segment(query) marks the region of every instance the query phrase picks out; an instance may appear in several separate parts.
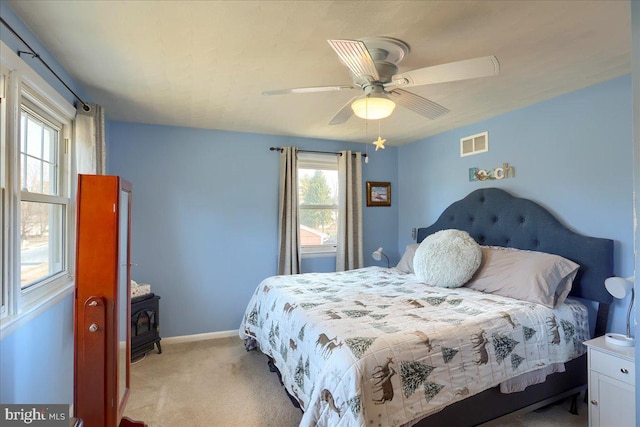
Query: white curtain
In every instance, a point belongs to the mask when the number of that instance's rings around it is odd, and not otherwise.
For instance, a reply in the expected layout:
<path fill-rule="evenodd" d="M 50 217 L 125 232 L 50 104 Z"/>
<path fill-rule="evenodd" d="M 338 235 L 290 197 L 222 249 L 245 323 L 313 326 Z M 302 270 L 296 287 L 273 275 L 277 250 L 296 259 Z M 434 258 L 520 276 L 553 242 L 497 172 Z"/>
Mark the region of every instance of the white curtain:
<path fill-rule="evenodd" d="M 364 267 L 362 241 L 362 169 L 360 152 L 341 151 L 338 160 L 339 197 L 338 206 L 338 219 L 336 265 L 336 271 L 343 271 Z"/>
<path fill-rule="evenodd" d="M 74 129 L 75 133 L 76 166 L 78 174 L 95 174 L 102 175 L 106 174 L 105 122 L 104 115 L 104 109 L 100 106 L 96 104 L 86 104 L 89 110 L 85 112 L 85 106 L 81 105 L 77 108 L 77 112 Z"/>
<path fill-rule="evenodd" d="M 284 147 L 281 152 L 280 157 L 280 181 L 279 204 L 279 241 L 278 274 L 296 274 L 301 272 L 300 235 L 300 228 L 298 206 L 297 159 L 297 153 L 298 151 L 296 147 Z"/>

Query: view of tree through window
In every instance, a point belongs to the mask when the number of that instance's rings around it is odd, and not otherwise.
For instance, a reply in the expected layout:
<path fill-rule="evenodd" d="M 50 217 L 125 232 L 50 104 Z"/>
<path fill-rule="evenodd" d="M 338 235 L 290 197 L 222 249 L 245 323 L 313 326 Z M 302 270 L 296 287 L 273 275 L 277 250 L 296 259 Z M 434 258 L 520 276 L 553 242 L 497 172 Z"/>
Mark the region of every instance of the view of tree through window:
<path fill-rule="evenodd" d="M 299 171 L 299 179 L 298 183 L 299 193 L 301 236 L 301 246 L 335 245 L 337 238 L 337 209 L 338 183 L 337 170 L 313 169 L 301 169 Z"/>

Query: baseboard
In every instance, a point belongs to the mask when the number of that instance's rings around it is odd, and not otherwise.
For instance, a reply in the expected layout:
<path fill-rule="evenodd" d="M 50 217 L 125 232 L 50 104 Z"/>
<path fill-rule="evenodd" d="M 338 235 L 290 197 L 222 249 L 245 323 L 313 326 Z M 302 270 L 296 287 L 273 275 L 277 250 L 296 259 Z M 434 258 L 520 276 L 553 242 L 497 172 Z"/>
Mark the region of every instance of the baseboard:
<path fill-rule="evenodd" d="M 189 335 L 170 337 L 162 337 L 162 344 L 168 344 L 190 342 L 216 339 L 232 337 L 239 337 L 239 333 L 238 330 L 229 330 L 227 331 L 222 331 Z"/>

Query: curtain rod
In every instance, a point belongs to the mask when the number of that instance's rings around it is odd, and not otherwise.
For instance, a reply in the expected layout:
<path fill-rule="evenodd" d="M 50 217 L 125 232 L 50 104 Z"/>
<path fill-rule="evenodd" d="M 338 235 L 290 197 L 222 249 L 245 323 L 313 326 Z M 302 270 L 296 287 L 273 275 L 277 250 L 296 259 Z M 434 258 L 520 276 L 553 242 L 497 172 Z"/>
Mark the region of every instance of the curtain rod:
<path fill-rule="evenodd" d="M 343 153 L 337 152 L 318 151 L 312 150 L 307 150 L 299 149 L 298 152 L 314 153 L 323 154 L 332 154 L 341 156 L 342 154 Z M 271 151 L 275 151 L 282 152 L 284 148 L 280 147 L 270 147 L 269 150 Z M 366 159 L 368 156 L 365 152 L 363 155 L 362 153 L 362 157 Z"/>
<path fill-rule="evenodd" d="M 17 53 L 20 57 L 24 53 L 32 56 L 32 58 L 37 58 L 65 87 L 65 88 L 71 92 L 74 96 L 83 106 L 83 110 L 87 112 L 91 110 L 90 106 L 81 99 L 62 79 L 41 57 L 2 17 L 0 17 L 1 23 L 13 33 L 31 52 L 24 51 L 18 50 Z"/>

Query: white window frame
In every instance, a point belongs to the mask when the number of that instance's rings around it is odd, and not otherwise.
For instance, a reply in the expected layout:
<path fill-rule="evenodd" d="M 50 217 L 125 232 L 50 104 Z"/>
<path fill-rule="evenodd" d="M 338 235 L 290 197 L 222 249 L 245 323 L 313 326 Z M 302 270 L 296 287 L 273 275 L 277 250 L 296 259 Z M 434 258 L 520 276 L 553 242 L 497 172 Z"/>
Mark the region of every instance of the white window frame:
<path fill-rule="evenodd" d="M 297 164 L 298 174 L 300 169 L 309 169 L 332 170 L 338 171 L 338 163 L 337 154 L 311 153 L 302 152 L 298 154 Z M 327 257 L 336 255 L 337 249 L 337 244 L 326 244 L 322 245 L 308 245 L 300 247 L 302 258 Z M 338 209 L 338 204 L 334 205 L 313 205 L 313 209 Z M 299 203 L 299 211 L 305 208 L 303 204 Z"/>
<path fill-rule="evenodd" d="M 47 286 L 60 280 L 64 281 L 68 280 L 68 261 L 66 257 L 68 252 L 67 231 L 67 219 L 70 214 L 69 210 L 68 167 L 68 156 L 65 144 L 64 134 L 68 132 L 64 125 L 56 121 L 45 112 L 35 106 L 27 100 L 22 99 L 20 117 L 25 111 L 28 116 L 40 121 L 56 130 L 58 134 L 55 151 L 56 153 L 55 166 L 57 170 L 55 174 L 55 194 L 31 192 L 22 187 L 20 193 L 20 201 L 62 206 L 62 213 L 65 223 L 61 226 L 62 250 L 60 271 L 39 280 L 34 284 L 22 290 L 23 293 L 34 292 L 38 287 Z M 20 182 L 26 175 L 25 166 L 21 164 L 20 175 Z M 23 153 L 19 150 L 20 162 L 23 162 Z"/>
<path fill-rule="evenodd" d="M 72 293 L 74 288 L 73 276 L 75 269 L 75 179 L 74 151 L 72 140 L 72 126 L 77 110 L 11 49 L 0 40 L 0 57 L 1 71 L 4 76 L 4 90 L 0 89 L 4 96 L 0 101 L 3 124 L 0 139 L 0 162 L 3 166 L 0 180 L 4 194 L 1 206 L 2 234 L 0 242 L 3 255 L 0 261 L 2 296 L 0 314 L 0 340 Z M 23 195 L 20 188 L 19 141 L 21 106 L 25 99 L 62 126 L 58 142 L 61 155 L 59 166 L 59 190 L 58 201 L 66 206 L 65 224 L 64 263 L 63 271 L 23 291 L 20 282 L 20 202 Z"/>

